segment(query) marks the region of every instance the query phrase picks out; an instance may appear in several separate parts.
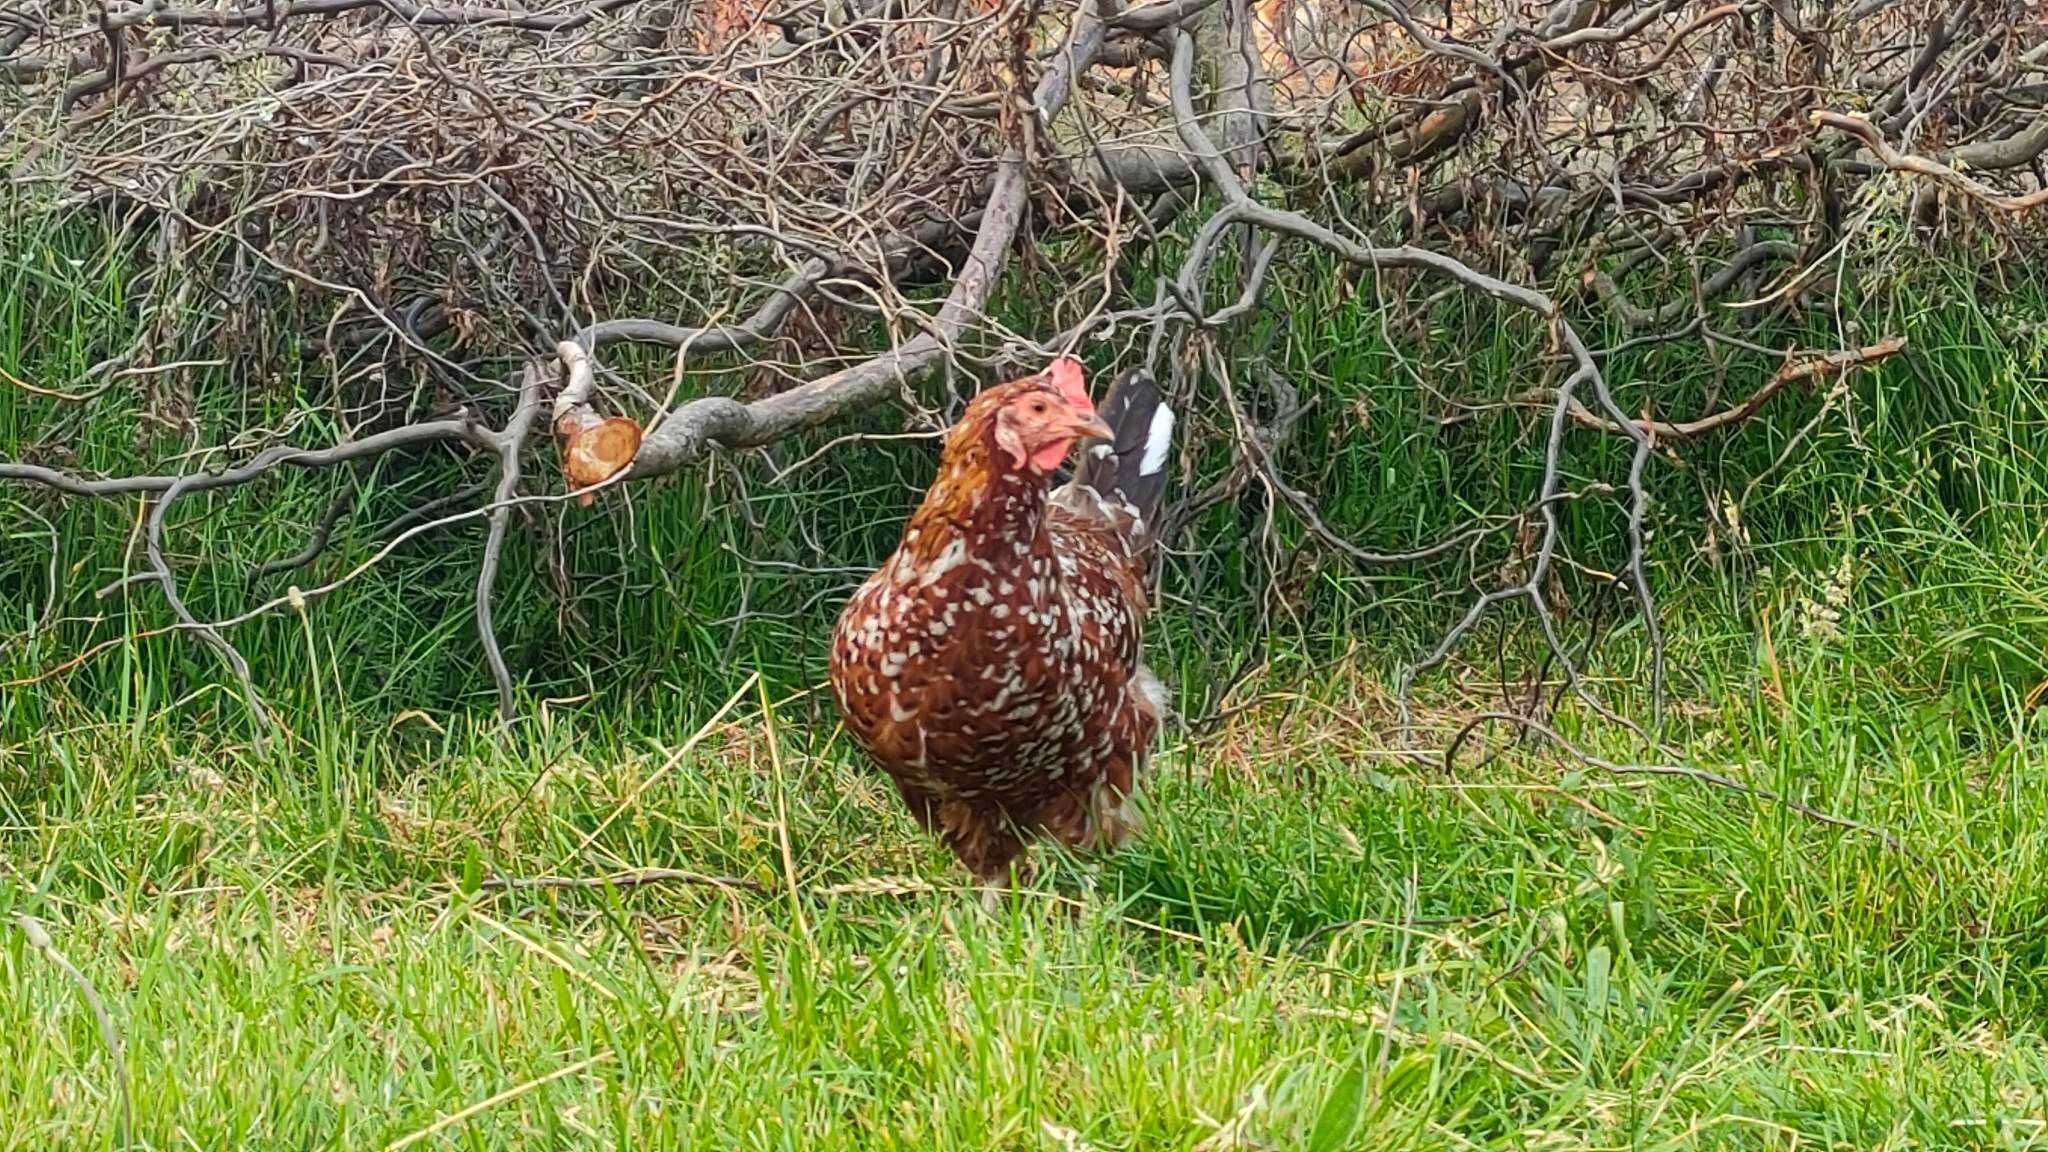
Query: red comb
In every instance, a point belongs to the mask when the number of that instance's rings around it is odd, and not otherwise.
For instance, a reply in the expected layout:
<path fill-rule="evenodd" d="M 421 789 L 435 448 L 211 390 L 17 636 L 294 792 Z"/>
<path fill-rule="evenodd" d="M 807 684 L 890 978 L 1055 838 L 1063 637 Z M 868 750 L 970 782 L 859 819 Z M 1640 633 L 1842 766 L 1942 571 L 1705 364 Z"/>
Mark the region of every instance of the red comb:
<path fill-rule="evenodd" d="M 1046 371 L 1046 376 L 1069 402 L 1085 411 L 1093 412 L 1093 406 L 1086 388 L 1083 370 L 1079 361 L 1072 357 L 1064 356 L 1055 360 Z"/>

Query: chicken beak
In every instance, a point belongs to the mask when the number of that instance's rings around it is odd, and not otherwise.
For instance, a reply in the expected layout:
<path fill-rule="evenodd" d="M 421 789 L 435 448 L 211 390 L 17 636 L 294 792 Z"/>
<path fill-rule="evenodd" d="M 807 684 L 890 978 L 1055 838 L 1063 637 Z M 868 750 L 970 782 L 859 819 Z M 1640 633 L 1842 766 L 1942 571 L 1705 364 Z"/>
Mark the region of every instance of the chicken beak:
<path fill-rule="evenodd" d="M 1090 413 L 1085 417 L 1079 419 L 1074 428 L 1077 437 L 1083 439 L 1110 439 L 1113 435 L 1113 430 L 1097 415 Z"/>

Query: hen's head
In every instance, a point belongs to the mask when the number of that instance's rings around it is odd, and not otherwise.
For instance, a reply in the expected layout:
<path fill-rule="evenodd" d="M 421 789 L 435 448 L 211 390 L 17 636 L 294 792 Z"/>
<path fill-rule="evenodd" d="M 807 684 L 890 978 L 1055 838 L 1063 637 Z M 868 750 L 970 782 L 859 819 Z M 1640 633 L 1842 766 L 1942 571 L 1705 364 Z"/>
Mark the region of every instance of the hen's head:
<path fill-rule="evenodd" d="M 948 446 L 989 446 L 994 467 L 1035 478 L 1056 469 L 1079 439 L 1110 437 L 1112 431 L 1097 415 L 1087 392 L 1080 363 L 1062 356 L 1043 373 L 986 389 L 970 402 Z"/>

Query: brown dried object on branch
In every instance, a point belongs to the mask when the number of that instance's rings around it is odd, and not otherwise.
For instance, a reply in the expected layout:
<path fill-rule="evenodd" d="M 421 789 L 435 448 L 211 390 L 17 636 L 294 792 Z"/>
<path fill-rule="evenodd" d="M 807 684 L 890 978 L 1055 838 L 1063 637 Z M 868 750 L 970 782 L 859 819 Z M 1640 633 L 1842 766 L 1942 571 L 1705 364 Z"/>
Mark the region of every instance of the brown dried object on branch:
<path fill-rule="evenodd" d="M 563 471 L 570 490 L 579 493 L 579 505 L 588 507 L 595 499 L 591 489 L 613 478 L 633 463 L 643 442 L 641 425 L 625 417 L 605 417 L 592 410 L 587 402 L 595 384 L 593 363 L 583 347 L 573 340 L 560 343 L 556 352 L 567 374 L 567 383 L 555 400 L 553 424 L 561 449 Z"/>
<path fill-rule="evenodd" d="M 1146 568 L 1175 420 L 1153 379 L 1141 373 L 1127 377 L 1096 415 L 1075 362 L 1063 358 L 1044 374 L 983 391 L 948 435 L 938 474 L 894 554 L 855 594 L 838 623 L 830 660 L 831 681 L 851 735 L 895 783 L 912 814 L 984 882 L 1002 877 L 1031 836 L 1046 836 L 1075 848 L 1100 849 L 1120 844 L 1134 826 L 1128 806 L 1164 708 L 1163 691 L 1140 659 Z M 1048 493 L 1048 477 L 1079 440 L 1102 438 L 1085 448 L 1073 481 Z"/>
<path fill-rule="evenodd" d="M 571 491 L 580 492 L 578 503 L 587 507 L 595 498 L 590 489 L 610 479 L 631 464 L 641 442 L 641 430 L 638 424 L 624 417 L 599 418 L 583 411 L 557 424 L 556 431 L 562 443 L 563 469 Z"/>

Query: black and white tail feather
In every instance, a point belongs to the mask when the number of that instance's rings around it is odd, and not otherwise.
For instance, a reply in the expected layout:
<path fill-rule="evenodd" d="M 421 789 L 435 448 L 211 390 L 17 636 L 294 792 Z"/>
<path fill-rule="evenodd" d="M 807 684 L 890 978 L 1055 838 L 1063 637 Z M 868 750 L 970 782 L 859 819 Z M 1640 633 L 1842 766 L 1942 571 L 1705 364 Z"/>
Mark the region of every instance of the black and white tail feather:
<path fill-rule="evenodd" d="M 1146 565 L 1156 529 L 1171 456 L 1176 418 L 1154 377 L 1141 369 L 1124 375 L 1095 410 L 1112 431 L 1112 437 L 1082 445 L 1073 478 L 1053 494 L 1055 500 L 1077 511 L 1091 511 L 1115 526 L 1133 557 Z M 1127 795 L 1100 784 L 1091 794 L 1092 822 L 1099 829 L 1117 829 L 1106 836 L 1111 844 L 1136 831 L 1142 821 L 1135 794 Z M 1134 670 L 1129 689 L 1140 706 L 1162 727 L 1172 713 L 1169 694 L 1152 670 L 1140 660 Z M 1140 749 L 1133 767 L 1135 784 L 1142 780 L 1152 750 Z"/>
<path fill-rule="evenodd" d="M 1176 418 L 1155 379 L 1142 369 L 1124 375 L 1096 410 L 1112 431 L 1112 438 L 1084 444 L 1069 490 L 1092 492 L 1104 507 L 1125 513 L 1130 519 L 1127 531 L 1134 550 L 1140 550 L 1151 543 L 1165 486 Z"/>
<path fill-rule="evenodd" d="M 1092 510 L 1117 527 L 1134 557 L 1145 558 L 1154 537 L 1172 453 L 1175 413 L 1165 402 L 1157 380 L 1140 369 L 1125 375 L 1096 410 L 1112 431 L 1111 438 L 1083 444 L 1074 477 L 1056 493 L 1054 499 L 1076 510 Z M 1170 714 L 1169 695 L 1154 673 L 1140 662 L 1132 686 L 1146 707 L 1162 722 Z M 1127 811 L 1120 818 L 1128 825 L 1136 817 Z"/>

